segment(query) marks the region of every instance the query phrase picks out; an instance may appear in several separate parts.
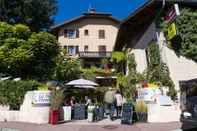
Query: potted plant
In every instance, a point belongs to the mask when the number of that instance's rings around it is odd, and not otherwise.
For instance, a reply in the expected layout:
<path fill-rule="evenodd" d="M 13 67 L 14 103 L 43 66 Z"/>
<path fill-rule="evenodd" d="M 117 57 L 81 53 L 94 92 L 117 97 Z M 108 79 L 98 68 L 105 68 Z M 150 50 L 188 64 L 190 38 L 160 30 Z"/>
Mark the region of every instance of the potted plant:
<path fill-rule="evenodd" d="M 135 110 L 137 115 L 137 118 L 139 122 L 147 122 L 148 115 L 147 112 L 147 106 L 144 101 L 140 100 L 141 101 L 137 101 L 135 106 Z"/>
<path fill-rule="evenodd" d="M 50 106 L 49 119 L 49 123 L 55 125 L 53 124 L 57 124 L 60 116 L 60 110 L 62 106 L 64 98 L 64 91 L 62 90 L 53 90 L 51 95 L 50 102 Z"/>

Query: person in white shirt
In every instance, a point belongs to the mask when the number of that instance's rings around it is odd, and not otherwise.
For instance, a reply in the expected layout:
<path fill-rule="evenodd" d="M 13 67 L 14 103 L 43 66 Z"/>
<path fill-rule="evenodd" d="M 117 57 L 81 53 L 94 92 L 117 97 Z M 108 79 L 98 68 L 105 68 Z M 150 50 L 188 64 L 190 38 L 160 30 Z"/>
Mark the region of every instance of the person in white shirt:
<path fill-rule="evenodd" d="M 121 115 L 122 108 L 123 102 L 123 98 L 119 90 L 117 90 L 115 96 L 116 103 L 116 107 L 117 117 L 120 117 Z"/>

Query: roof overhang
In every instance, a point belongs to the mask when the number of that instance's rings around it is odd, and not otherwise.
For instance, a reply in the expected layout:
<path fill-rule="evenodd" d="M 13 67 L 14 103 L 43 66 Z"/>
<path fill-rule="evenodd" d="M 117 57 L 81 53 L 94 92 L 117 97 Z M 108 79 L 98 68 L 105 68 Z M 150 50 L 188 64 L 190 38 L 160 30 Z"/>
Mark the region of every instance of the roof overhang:
<path fill-rule="evenodd" d="M 153 21 L 157 15 L 159 11 L 160 10 L 162 9 L 163 1 L 164 0 L 149 0 L 145 3 L 133 13 L 126 18 L 121 22 L 115 45 L 114 50 L 122 50 L 122 48 L 132 40 L 132 38 L 131 36 L 133 35 L 141 29 L 142 32 L 144 30 L 141 28 L 147 28 L 148 24 L 150 25 Z M 179 3 L 180 6 L 186 6 L 193 7 L 197 7 L 197 0 L 165 0 L 165 5 L 167 6 L 173 3 Z M 132 35 L 132 31 L 133 29 L 133 33 Z"/>
<path fill-rule="evenodd" d="M 67 20 L 62 23 L 52 26 L 51 25 L 51 29 L 50 27 L 51 31 L 56 32 L 60 29 L 58 28 L 60 28 L 66 25 L 79 21 L 83 19 L 91 18 L 95 18 L 99 19 L 102 18 L 100 19 L 104 18 L 102 19 L 108 19 L 113 21 L 119 25 L 120 24 L 120 20 L 117 20 L 119 19 L 113 17 L 110 13 L 103 13 L 98 12 L 94 13 L 82 13 L 84 14 L 78 17 L 72 18 L 74 19 Z"/>

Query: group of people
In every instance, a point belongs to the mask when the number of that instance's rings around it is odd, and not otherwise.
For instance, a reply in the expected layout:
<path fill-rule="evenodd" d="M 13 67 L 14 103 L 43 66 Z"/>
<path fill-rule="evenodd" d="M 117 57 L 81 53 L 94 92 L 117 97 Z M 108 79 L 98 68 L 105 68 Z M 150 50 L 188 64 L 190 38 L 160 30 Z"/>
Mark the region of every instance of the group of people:
<path fill-rule="evenodd" d="M 66 105 L 70 105 L 68 106 L 74 107 L 75 104 L 77 104 L 76 100 L 74 96 L 73 96 L 68 100 L 70 101 L 65 101 L 64 105 L 65 104 Z M 92 104 L 92 103 L 91 99 L 87 96 L 85 96 L 85 105 L 88 106 L 91 104 Z"/>
<path fill-rule="evenodd" d="M 120 91 L 119 90 L 115 90 L 112 88 L 108 88 L 110 89 L 106 92 L 104 96 L 104 100 L 106 107 L 105 113 L 109 116 L 112 121 L 113 117 L 114 119 L 115 111 L 116 113 L 117 118 L 121 117 L 123 102 L 124 104 L 124 99 Z M 75 97 L 72 96 L 69 100 L 70 101 L 66 101 L 66 105 L 68 105 L 72 107 L 74 107 L 75 104 L 77 104 Z M 88 106 L 92 104 L 92 100 L 87 96 L 85 96 L 85 103 L 84 103 L 86 107 L 87 110 Z"/>
<path fill-rule="evenodd" d="M 110 119 L 113 119 L 114 114 L 115 110 L 117 114 L 116 115 L 117 117 L 121 117 L 122 108 L 124 101 L 123 97 L 120 92 L 119 90 L 114 91 L 111 87 L 109 90 L 109 91 L 106 92 L 104 98 L 105 104 L 106 102 L 107 109 L 108 111 L 107 112 L 109 115 Z"/>

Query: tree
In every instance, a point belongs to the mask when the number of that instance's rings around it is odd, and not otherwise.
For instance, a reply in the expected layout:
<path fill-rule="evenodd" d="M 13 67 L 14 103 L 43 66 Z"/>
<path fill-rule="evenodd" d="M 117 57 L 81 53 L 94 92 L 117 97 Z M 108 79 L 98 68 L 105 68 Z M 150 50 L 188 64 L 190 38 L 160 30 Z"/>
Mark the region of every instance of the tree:
<path fill-rule="evenodd" d="M 39 33 L 32 33 L 32 35 L 30 37 L 27 42 L 28 42 L 29 49 L 32 53 L 32 58 L 27 72 L 33 76 L 43 79 L 49 78 L 52 74 L 56 65 L 56 61 L 55 59 L 59 53 L 59 49 L 57 41 L 55 37 L 55 36 L 45 32 L 41 32 Z M 39 76 L 41 77 L 38 77 Z"/>
<path fill-rule="evenodd" d="M 0 0 L 0 21 L 9 22 L 7 23 L 14 24 L 19 23 L 27 25 L 31 28 L 32 31 L 39 31 L 44 29 L 48 29 L 53 23 L 52 16 L 54 16 L 56 14 L 57 8 L 57 1 L 55 0 Z"/>
<path fill-rule="evenodd" d="M 13 26 L 5 23 L 0 22 L 0 36 L 1 40 L 0 47 L 0 72 L 5 74 L 9 74 L 15 77 L 30 78 L 43 79 L 47 79 L 54 70 L 55 65 L 55 59 L 59 52 L 58 43 L 55 36 L 45 32 L 36 33 L 32 33 L 28 27 L 24 25 L 18 24 Z"/>
<path fill-rule="evenodd" d="M 56 67 L 54 73 L 53 79 L 54 79 L 65 82 L 69 82 L 71 80 L 76 79 L 80 77 L 80 61 L 78 59 L 74 59 L 67 56 L 66 52 L 62 51 L 59 55 L 56 60 Z"/>

